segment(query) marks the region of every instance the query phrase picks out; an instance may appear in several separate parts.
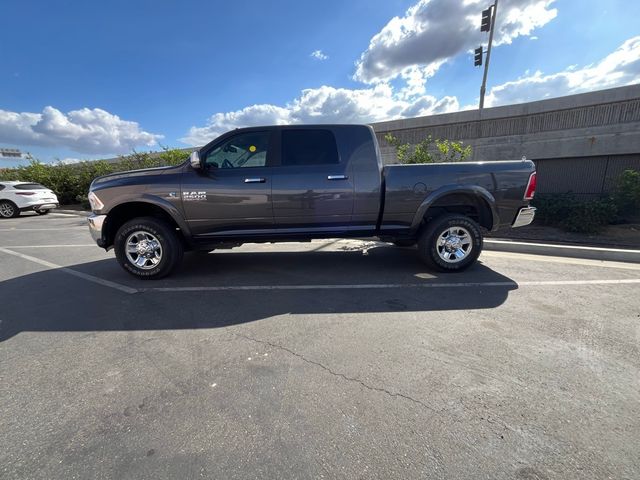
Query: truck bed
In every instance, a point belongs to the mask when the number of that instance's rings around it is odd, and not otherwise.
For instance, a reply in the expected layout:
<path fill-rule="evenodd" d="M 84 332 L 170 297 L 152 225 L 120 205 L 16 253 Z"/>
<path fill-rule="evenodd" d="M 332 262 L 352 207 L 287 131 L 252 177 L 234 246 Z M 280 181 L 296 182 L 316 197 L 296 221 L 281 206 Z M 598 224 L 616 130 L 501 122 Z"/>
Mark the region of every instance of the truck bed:
<path fill-rule="evenodd" d="M 413 224 L 419 208 L 425 202 L 436 201 L 440 196 L 472 191 L 489 196 L 489 203 L 497 205 L 496 213 L 499 220 L 491 229 L 510 225 L 522 204 L 523 187 L 535 169 L 533 162 L 526 160 L 513 161 L 442 163 L 407 165 L 388 165 L 383 168 L 384 190 L 384 209 L 380 226 L 381 232 L 404 229 Z"/>

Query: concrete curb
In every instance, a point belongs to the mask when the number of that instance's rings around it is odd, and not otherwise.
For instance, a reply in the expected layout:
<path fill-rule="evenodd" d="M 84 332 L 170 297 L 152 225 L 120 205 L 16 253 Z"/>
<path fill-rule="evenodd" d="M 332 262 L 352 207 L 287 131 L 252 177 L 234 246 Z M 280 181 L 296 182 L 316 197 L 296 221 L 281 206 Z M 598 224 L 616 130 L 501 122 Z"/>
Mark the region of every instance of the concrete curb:
<path fill-rule="evenodd" d="M 57 208 L 52 210 L 53 213 L 57 213 L 70 214 L 80 216 L 87 217 L 92 214 L 91 213 L 91 212 L 80 210 L 75 210 L 59 209 Z"/>
<path fill-rule="evenodd" d="M 588 259 L 607 261 L 629 262 L 634 263 L 640 263 L 640 250 L 609 248 L 590 247 L 574 245 L 563 245 L 521 242 L 505 240 L 484 239 L 484 247 L 486 250 L 529 254 Z"/>

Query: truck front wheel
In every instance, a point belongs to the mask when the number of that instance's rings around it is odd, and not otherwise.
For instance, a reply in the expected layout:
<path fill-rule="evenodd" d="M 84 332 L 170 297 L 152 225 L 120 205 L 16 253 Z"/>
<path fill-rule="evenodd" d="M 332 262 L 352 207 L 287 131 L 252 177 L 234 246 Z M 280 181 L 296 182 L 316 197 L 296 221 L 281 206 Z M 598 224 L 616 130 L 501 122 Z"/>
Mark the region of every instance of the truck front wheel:
<path fill-rule="evenodd" d="M 421 258 L 430 268 L 445 272 L 452 272 L 461 271 L 472 265 L 477 259 L 481 252 L 483 244 L 483 238 L 481 230 L 477 223 L 468 217 L 462 215 L 450 214 L 433 219 L 429 222 L 420 236 L 418 244 L 418 251 Z"/>
<path fill-rule="evenodd" d="M 181 261 L 183 254 L 183 247 L 175 231 L 163 221 L 152 217 L 140 217 L 127 222 L 118 229 L 114 242 L 114 246 L 116 257 L 121 266 L 129 273 L 141 279 L 157 279 L 168 275 Z"/>

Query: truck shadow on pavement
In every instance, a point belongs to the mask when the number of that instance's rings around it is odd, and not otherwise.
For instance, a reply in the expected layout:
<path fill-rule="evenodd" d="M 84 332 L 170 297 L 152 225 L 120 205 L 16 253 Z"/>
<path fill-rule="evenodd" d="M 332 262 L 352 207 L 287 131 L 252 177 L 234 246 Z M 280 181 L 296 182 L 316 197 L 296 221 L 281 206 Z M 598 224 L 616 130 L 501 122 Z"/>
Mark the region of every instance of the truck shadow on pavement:
<path fill-rule="evenodd" d="M 128 331 L 220 328 L 265 319 L 279 315 L 345 314 L 490 309 L 505 303 L 510 291 L 517 288 L 517 282 L 479 263 L 462 273 L 444 274 L 427 271 L 412 250 L 393 247 L 376 247 L 366 251 L 349 251 L 239 252 L 233 251 L 186 255 L 184 263 L 170 278 L 154 281 L 140 281 L 123 272 L 113 258 L 67 266 L 72 270 L 140 290 L 131 294 L 74 276 L 61 269 L 53 269 L 25 275 L 0 282 L 3 301 L 0 306 L 0 342 L 23 331 L 52 332 Z M 392 317 L 392 321 L 402 321 L 402 316 Z M 363 316 L 362 321 L 365 329 L 367 318 Z"/>

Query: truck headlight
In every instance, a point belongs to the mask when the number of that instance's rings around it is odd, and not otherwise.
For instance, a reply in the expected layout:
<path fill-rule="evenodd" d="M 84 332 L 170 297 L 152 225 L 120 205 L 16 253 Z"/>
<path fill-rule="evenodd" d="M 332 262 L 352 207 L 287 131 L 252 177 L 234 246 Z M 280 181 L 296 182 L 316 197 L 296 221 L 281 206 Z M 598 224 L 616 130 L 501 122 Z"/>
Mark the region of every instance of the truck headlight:
<path fill-rule="evenodd" d="M 93 191 L 90 191 L 88 195 L 88 200 L 93 211 L 97 211 L 103 209 L 104 205 Z"/>

